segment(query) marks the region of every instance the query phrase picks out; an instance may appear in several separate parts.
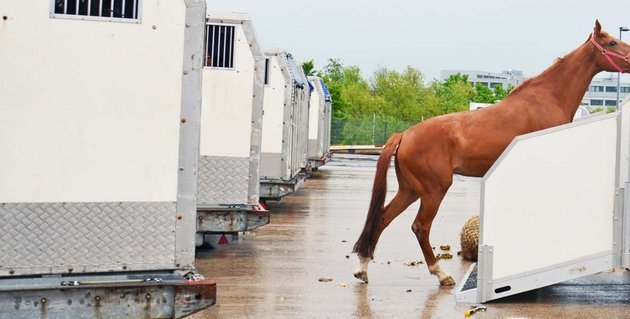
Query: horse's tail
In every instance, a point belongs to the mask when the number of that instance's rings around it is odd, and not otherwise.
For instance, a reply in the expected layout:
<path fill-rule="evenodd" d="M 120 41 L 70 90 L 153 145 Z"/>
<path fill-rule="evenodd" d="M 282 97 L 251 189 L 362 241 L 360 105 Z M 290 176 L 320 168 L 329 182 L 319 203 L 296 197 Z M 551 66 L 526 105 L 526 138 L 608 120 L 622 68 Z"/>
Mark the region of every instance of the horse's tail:
<path fill-rule="evenodd" d="M 387 188 L 387 172 L 390 165 L 391 159 L 397 150 L 403 135 L 402 133 L 395 133 L 389 139 L 382 149 L 380 156 L 377 162 L 377 166 L 374 180 L 371 201 L 363 230 L 352 251 L 363 257 L 373 258 L 374 246 L 372 243 L 373 239 L 372 237 L 376 230 L 382 217 Z"/>

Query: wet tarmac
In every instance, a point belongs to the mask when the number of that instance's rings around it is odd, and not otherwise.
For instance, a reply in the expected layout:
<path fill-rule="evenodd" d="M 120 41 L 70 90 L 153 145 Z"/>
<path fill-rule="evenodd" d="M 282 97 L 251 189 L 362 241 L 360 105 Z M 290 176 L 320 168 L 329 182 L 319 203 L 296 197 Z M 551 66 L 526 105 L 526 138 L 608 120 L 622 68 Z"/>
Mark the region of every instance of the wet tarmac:
<path fill-rule="evenodd" d="M 335 158 L 306 182 L 302 189 L 278 203 L 270 203 L 271 224 L 229 240 L 230 244 L 218 245 L 213 250 L 197 250 L 197 264 L 199 271 L 217 282 L 217 305 L 191 317 L 196 319 L 207 318 L 463 318 L 470 304 L 456 304 L 453 287 L 440 287 L 436 278 L 428 273 L 426 265 L 408 266 L 404 263 L 423 259 L 419 246 L 411 230 L 411 224 L 420 204 L 414 203 L 385 230 L 377 247 L 374 262 L 369 265 L 370 284 L 362 284 L 351 275 L 357 263 L 356 255 L 349 253 L 364 224 L 375 167 L 374 157 L 345 156 Z M 630 318 L 630 272 L 619 271 L 597 275 L 487 303 L 487 311 L 474 314 L 469 318 Z M 479 211 L 480 179 L 456 176 L 455 181 L 444 201 L 432 228 L 431 241 L 439 253 L 439 245 L 450 244 L 454 259 L 440 261 L 441 266 L 459 282 L 471 264 L 456 256 L 459 246 L 459 232 L 465 221 Z M 388 199 L 394 194 L 397 186 L 394 170 L 390 168 Z"/>

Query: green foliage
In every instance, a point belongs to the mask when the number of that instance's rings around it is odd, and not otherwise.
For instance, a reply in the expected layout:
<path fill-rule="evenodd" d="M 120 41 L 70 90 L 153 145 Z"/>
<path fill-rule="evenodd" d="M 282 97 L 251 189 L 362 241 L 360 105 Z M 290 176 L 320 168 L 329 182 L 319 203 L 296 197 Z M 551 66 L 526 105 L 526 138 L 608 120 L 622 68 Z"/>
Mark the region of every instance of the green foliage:
<path fill-rule="evenodd" d="M 507 90 L 501 85 L 496 85 L 491 89 L 481 83 L 477 83 L 474 88 L 475 89 L 475 93 L 472 99 L 473 102 L 484 103 L 494 103 L 503 99 L 511 92 L 514 87 L 515 86 L 509 85 Z"/>
<path fill-rule="evenodd" d="M 471 85 L 468 82 L 467 76 L 459 74 L 455 74 L 450 76 L 448 79 L 442 82 L 438 81 L 434 81 L 431 85 L 437 97 L 437 113 L 432 116 L 468 110 L 470 101 L 475 95 L 475 91 Z"/>
<path fill-rule="evenodd" d="M 308 61 L 302 63 L 302 67 L 306 75 L 309 76 L 315 75 L 316 73 L 314 66 L 314 60 L 312 59 Z"/>
<path fill-rule="evenodd" d="M 593 108 L 592 108 L 590 112 L 592 114 L 600 112 L 611 113 L 617 111 L 616 107 L 614 106 L 608 106 L 605 108 L 601 106 Z"/>
<path fill-rule="evenodd" d="M 459 74 L 454 75 L 443 81 L 433 81 L 426 86 L 420 70 L 408 67 L 401 72 L 384 68 L 376 70 L 372 76 L 366 79 L 362 76 L 361 71 L 357 66 L 344 66 L 340 59 L 329 59 L 327 65 L 316 74 L 326 82 L 333 99 L 333 124 L 332 144 L 383 144 L 391 133 L 404 131 L 412 125 L 432 117 L 450 113 L 468 110 L 470 101 L 489 103 L 505 98 L 512 88 L 506 90 L 497 85 L 493 90 L 479 84 L 474 87 L 468 82 L 467 76 Z M 310 66 L 309 61 L 305 65 Z"/>
<path fill-rule="evenodd" d="M 336 118 L 332 118 L 332 126 L 331 143 L 334 145 L 380 145 L 384 144 L 393 132 L 400 132 L 417 123 L 403 121 L 399 119 L 385 118 L 376 116 L 371 118 L 344 119 Z"/>
<path fill-rule="evenodd" d="M 333 118 L 345 118 L 345 110 L 348 109 L 348 103 L 342 95 L 344 88 L 344 69 L 342 62 L 338 59 L 329 59 L 327 64 L 324 69 L 318 72 L 317 75 L 324 80 L 328 88 L 332 98 L 334 106 L 333 107 Z"/>
<path fill-rule="evenodd" d="M 476 83 L 475 88 L 474 86 L 475 92 L 475 94 L 473 98 L 473 102 L 482 103 L 494 103 L 495 101 L 494 92 L 486 86 L 480 83 Z"/>
<path fill-rule="evenodd" d="M 430 117 L 423 106 L 431 102 L 431 96 L 433 93 L 423 84 L 423 76 L 419 70 L 408 67 L 402 72 L 383 68 L 376 71 L 372 79 L 372 91 L 375 98 L 379 103 L 380 108 L 372 111 L 380 116 L 405 121 L 410 121 L 417 122 L 423 118 Z"/>

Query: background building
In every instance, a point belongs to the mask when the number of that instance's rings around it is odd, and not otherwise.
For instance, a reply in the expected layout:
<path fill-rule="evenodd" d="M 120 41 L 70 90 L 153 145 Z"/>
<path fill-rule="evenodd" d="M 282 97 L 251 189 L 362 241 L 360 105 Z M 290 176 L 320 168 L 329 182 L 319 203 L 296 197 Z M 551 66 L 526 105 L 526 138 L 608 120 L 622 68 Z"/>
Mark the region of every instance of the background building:
<path fill-rule="evenodd" d="M 615 73 L 607 73 L 605 77 L 598 77 L 594 78 L 584 96 L 581 105 L 586 107 L 589 111 L 597 108 L 616 107 L 617 89 L 617 79 Z M 523 72 L 518 70 L 506 70 L 500 73 L 495 73 L 482 71 L 466 70 L 443 70 L 441 73 L 441 80 L 447 79 L 452 75 L 459 74 L 468 76 L 468 81 L 474 85 L 478 83 L 493 89 L 496 85 L 502 85 L 506 90 L 510 85 L 516 86 L 529 78 L 523 76 Z M 630 95 L 630 82 L 621 82 L 619 96 L 620 102 Z"/>
<path fill-rule="evenodd" d="M 441 80 L 447 79 L 452 75 L 459 74 L 468 76 L 468 81 L 474 85 L 480 83 L 486 87 L 493 88 L 498 85 L 502 85 L 504 89 L 508 89 L 510 85 L 515 87 L 527 79 L 523 76 L 523 72 L 518 70 L 506 70 L 500 73 L 495 73 L 482 71 L 468 70 L 445 70 L 441 71 Z"/>
<path fill-rule="evenodd" d="M 590 109 L 593 109 L 601 107 L 617 106 L 616 100 L 617 96 L 617 80 L 616 75 L 610 73 L 606 78 L 595 78 L 591 83 L 582 101 L 582 105 L 583 105 Z M 630 94 L 630 83 L 622 82 L 620 85 L 619 99 L 622 101 Z"/>

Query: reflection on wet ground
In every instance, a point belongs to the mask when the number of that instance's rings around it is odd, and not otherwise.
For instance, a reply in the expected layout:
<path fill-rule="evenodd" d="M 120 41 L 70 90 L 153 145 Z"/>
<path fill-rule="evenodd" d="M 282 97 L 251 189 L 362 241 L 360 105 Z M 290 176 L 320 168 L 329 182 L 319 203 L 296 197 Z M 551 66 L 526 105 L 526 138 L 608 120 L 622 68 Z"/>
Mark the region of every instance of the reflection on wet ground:
<path fill-rule="evenodd" d="M 403 264 L 423 257 L 410 227 L 420 203 L 416 203 L 391 224 L 382 236 L 369 270 L 370 282 L 367 286 L 359 282 L 351 275 L 356 263 L 356 256 L 349 253 L 361 230 L 368 205 L 375 166 L 374 157 L 346 156 L 336 158 L 307 181 L 302 189 L 278 203 L 269 203 L 272 215 L 270 224 L 231 240 L 230 244 L 217 246 L 212 250 L 197 250 L 197 265 L 200 271 L 217 282 L 218 304 L 192 317 L 197 319 L 204 318 L 462 318 L 469 305 L 455 303 L 454 288 L 440 287 L 436 279 L 428 273 L 425 265 L 411 267 Z M 487 304 L 488 311 L 474 314 L 472 318 L 630 318 L 630 275 L 623 270 L 541 289 Z M 455 176 L 454 184 L 448 194 L 434 223 L 431 238 L 433 246 L 450 243 L 453 256 L 459 249 L 459 232 L 465 221 L 479 211 L 480 179 Z M 470 264 L 456 257 L 451 260 L 441 260 L 442 268 L 451 273 L 459 283 Z M 396 185 L 394 169 L 390 169 L 388 199 L 395 193 Z M 320 278 L 333 279 L 328 282 L 319 282 Z"/>

